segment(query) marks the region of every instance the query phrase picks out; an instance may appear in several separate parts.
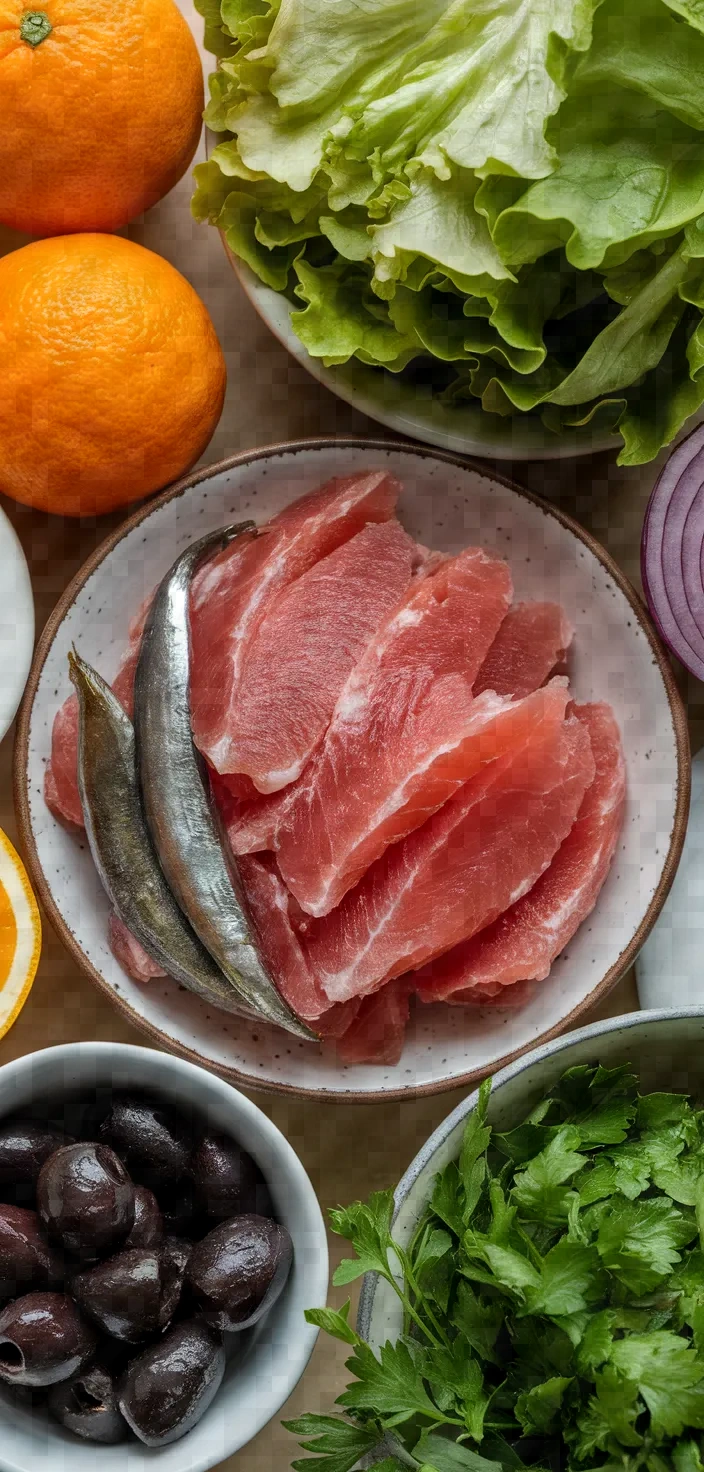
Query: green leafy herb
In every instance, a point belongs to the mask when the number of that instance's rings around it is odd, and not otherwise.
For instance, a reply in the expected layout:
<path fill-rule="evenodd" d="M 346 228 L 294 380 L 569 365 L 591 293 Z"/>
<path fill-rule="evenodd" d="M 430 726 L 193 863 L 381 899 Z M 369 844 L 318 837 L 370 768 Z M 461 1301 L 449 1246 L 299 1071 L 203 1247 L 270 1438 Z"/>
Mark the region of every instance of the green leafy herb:
<path fill-rule="evenodd" d="M 526 1119 L 495 1135 L 489 1122 L 490 1085 L 483 1085 L 456 1161 L 446 1166 L 433 1184 L 426 1209 L 409 1241 L 395 1238 L 393 1195 L 385 1191 L 331 1214 L 333 1229 L 350 1240 L 355 1255 L 341 1264 L 334 1281 L 345 1285 L 366 1272 L 378 1273 L 399 1304 L 399 1335 L 375 1349 L 360 1337 L 349 1321 L 350 1308 L 309 1310 L 307 1319 L 351 1347 L 350 1382 L 337 1401 L 345 1416 L 307 1416 L 290 1425 L 311 1457 L 292 1464 L 298 1472 L 348 1472 L 367 1456 L 375 1472 L 628 1472 L 704 1472 L 704 1116 L 683 1095 L 639 1095 L 629 1069 L 582 1065 L 565 1074 Z"/>

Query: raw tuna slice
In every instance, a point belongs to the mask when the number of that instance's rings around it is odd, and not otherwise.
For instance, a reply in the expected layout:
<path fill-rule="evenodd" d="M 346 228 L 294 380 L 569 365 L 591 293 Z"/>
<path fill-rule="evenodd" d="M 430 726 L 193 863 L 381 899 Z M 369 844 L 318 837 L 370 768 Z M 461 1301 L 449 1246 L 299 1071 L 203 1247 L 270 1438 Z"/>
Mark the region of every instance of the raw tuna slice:
<path fill-rule="evenodd" d="M 110 916 L 108 931 L 109 944 L 114 956 L 130 977 L 143 982 L 168 975 L 147 953 L 136 938 L 127 928 L 117 914 L 112 912 Z"/>
<path fill-rule="evenodd" d="M 337 1042 L 337 1054 L 340 1061 L 350 1066 L 366 1063 L 393 1066 L 400 1060 L 403 1050 L 406 1028 L 410 1012 L 409 987 L 405 977 L 391 982 L 376 993 L 365 998 L 355 1019 Z"/>
<path fill-rule="evenodd" d="M 536 990 L 536 982 L 522 981 L 507 987 L 498 984 L 494 986 L 468 988 L 445 999 L 446 1004 L 460 1007 L 517 1009 L 526 1005 Z"/>
<path fill-rule="evenodd" d="M 568 692 L 556 685 L 544 703 L 544 719 L 523 744 L 483 769 L 419 830 L 389 849 L 339 907 L 312 929 L 306 947 L 310 964 L 331 1003 L 374 991 L 385 980 L 420 967 L 489 924 L 533 887 L 572 827 L 586 789 L 595 773 L 587 728 L 575 719 L 562 720 Z"/>
<path fill-rule="evenodd" d="M 326 730 L 340 691 L 383 619 L 402 597 L 423 554 L 394 519 L 386 523 L 369 525 L 298 578 L 276 601 L 250 641 L 244 662 L 238 704 L 229 717 L 228 740 L 237 747 L 238 772 L 248 775 L 260 793 L 275 792 L 296 780 Z"/>
<path fill-rule="evenodd" d="M 335 479 L 318 490 L 293 502 L 269 522 L 255 540 L 234 545 L 207 564 L 195 580 L 191 605 L 193 656 L 191 695 L 194 736 L 201 751 L 218 772 L 237 772 L 241 770 L 238 712 L 244 666 L 258 628 L 283 590 L 371 522 L 390 521 L 400 492 L 399 482 L 383 471 Z"/>
<path fill-rule="evenodd" d="M 483 749 L 490 760 L 497 735 L 486 734 L 488 714 L 496 715 L 499 703 L 489 696 L 475 720 L 471 685 L 512 597 L 508 565 L 472 547 L 409 589 L 403 603 L 379 630 L 342 690 L 324 740 L 284 808 L 274 839 L 283 879 L 306 911 L 318 917 L 331 911 L 385 848 L 423 823 L 480 765 Z"/>
<path fill-rule="evenodd" d="M 556 603 L 521 603 L 508 611 L 474 684 L 475 696 L 489 689 L 501 695 L 524 696 L 541 687 L 552 672 L 563 660 L 573 639 L 573 630 L 562 608 Z"/>
<path fill-rule="evenodd" d="M 623 820 L 626 788 L 625 769 L 619 732 L 611 708 L 605 704 L 574 706 L 574 715 L 589 736 L 596 765 L 595 777 L 585 794 L 576 822 L 548 869 L 532 890 L 488 929 L 433 962 L 418 979 L 418 991 L 423 1001 L 450 999 L 462 1002 L 479 987 L 508 987 L 521 980 L 543 980 L 549 973 L 552 962 L 565 947 L 594 906 L 609 869 Z"/>
<path fill-rule="evenodd" d="M 45 772 L 44 795 L 47 806 L 60 823 L 71 828 L 83 828 L 84 822 L 78 787 L 78 704 L 76 694 L 69 696 L 56 714 L 53 725 L 51 757 Z M 143 630 L 151 600 L 150 595 L 129 627 L 129 641 L 111 688 L 128 714 L 132 716 L 134 680 Z"/>
<path fill-rule="evenodd" d="M 332 1007 L 314 978 L 293 925 L 289 905 L 289 897 L 271 855 L 263 857 L 245 857 L 239 862 L 238 867 L 252 917 L 256 926 L 262 950 L 280 992 L 300 1017 L 310 1022 L 321 1037 L 336 1037 L 345 1031 L 356 1015 L 360 1005 L 355 1001 Z"/>

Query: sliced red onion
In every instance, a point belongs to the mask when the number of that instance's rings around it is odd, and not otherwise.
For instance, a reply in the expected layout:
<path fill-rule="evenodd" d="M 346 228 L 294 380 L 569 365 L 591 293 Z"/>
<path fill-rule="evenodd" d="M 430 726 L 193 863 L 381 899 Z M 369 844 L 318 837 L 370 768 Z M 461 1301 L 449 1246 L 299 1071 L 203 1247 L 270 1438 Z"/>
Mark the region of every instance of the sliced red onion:
<path fill-rule="evenodd" d="M 650 611 L 662 637 L 686 668 L 699 678 L 704 680 L 704 428 L 702 424 L 672 452 L 655 486 L 646 513 L 643 532 L 641 558 L 643 583 Z"/>

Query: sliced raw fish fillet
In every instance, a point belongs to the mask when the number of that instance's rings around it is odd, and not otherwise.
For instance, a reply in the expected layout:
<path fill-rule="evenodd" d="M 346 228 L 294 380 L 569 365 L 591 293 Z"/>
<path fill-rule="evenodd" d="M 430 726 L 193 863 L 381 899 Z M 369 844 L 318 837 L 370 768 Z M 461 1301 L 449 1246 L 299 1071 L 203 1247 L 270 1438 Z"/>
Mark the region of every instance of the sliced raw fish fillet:
<path fill-rule="evenodd" d="M 167 973 L 149 956 L 140 943 L 114 911 L 109 918 L 108 937 L 111 950 L 119 963 L 131 978 L 144 982 L 157 978 L 165 977 Z"/>
<path fill-rule="evenodd" d="M 555 668 L 561 664 L 572 642 L 573 630 L 560 604 L 531 602 L 516 605 L 508 611 L 475 681 L 474 692 L 476 696 L 487 690 L 493 690 L 498 694 L 517 697 L 524 696 L 541 687 Z"/>
<path fill-rule="evenodd" d="M 312 973 L 292 922 L 288 894 L 271 855 L 244 857 L 238 867 L 252 918 L 256 927 L 262 951 L 281 994 L 300 1017 L 311 1022 L 321 1037 L 337 1037 L 350 1025 L 360 1005 L 355 1001 L 332 1007 Z"/>
<path fill-rule="evenodd" d="M 595 772 L 587 728 L 575 719 L 563 720 L 567 692 L 557 685 L 543 703 L 544 718 L 524 742 L 482 770 L 417 831 L 385 853 L 335 911 L 313 927 L 305 945 L 309 962 L 331 1003 L 372 992 L 386 980 L 418 968 L 485 927 L 532 888 L 571 829 L 584 794 Z"/>
<path fill-rule="evenodd" d="M 501 703 L 489 695 L 475 718 L 471 685 L 510 602 L 511 580 L 507 565 L 472 547 L 409 589 L 404 600 L 372 640 L 341 692 L 322 746 L 315 752 L 294 792 L 284 803 L 274 842 L 284 880 L 306 912 L 319 917 L 331 911 L 385 849 L 423 823 L 476 769 L 499 736 L 487 733 L 487 717 L 496 715 Z"/>
<path fill-rule="evenodd" d="M 254 636 L 283 590 L 371 522 L 390 521 L 401 487 L 393 476 L 380 471 L 331 480 L 322 488 L 293 502 L 272 519 L 255 539 L 243 545 L 236 543 L 206 565 L 194 582 L 191 604 L 192 642 L 191 706 L 195 741 L 212 766 L 221 773 L 241 771 L 238 710 L 246 661 Z"/>
<path fill-rule="evenodd" d="M 261 793 L 275 792 L 296 780 L 324 734 L 343 685 L 385 616 L 401 599 L 423 554 L 395 519 L 385 523 L 369 525 L 298 578 L 277 600 L 250 640 L 245 659 L 237 706 L 230 714 L 228 741 L 237 749 L 238 773 L 247 774 Z"/>
<path fill-rule="evenodd" d="M 402 1055 L 410 1009 L 410 989 L 405 978 L 399 978 L 364 999 L 354 1020 L 337 1042 L 337 1055 L 340 1062 L 350 1065 L 367 1063 L 394 1066 Z"/>
<path fill-rule="evenodd" d="M 468 988 L 444 999 L 445 1004 L 461 1007 L 480 1008 L 505 1008 L 517 1009 L 527 1004 L 536 990 L 536 983 L 531 981 L 522 981 L 503 988 L 500 984 L 484 987 L 480 986 Z"/>
<path fill-rule="evenodd" d="M 609 869 L 623 821 L 626 792 L 626 774 L 619 731 L 610 706 L 600 703 L 573 707 L 574 715 L 589 737 L 596 766 L 594 778 L 586 792 L 574 826 L 548 868 L 530 892 L 488 928 L 432 963 L 417 980 L 418 993 L 423 1001 L 452 1000 L 461 1003 L 478 988 L 505 988 L 524 980 L 542 980 L 548 976 L 552 963 L 593 909 Z"/>
<path fill-rule="evenodd" d="M 45 772 L 44 795 L 46 803 L 53 815 L 65 826 L 82 829 L 84 825 L 83 815 L 78 786 L 78 703 L 76 695 L 72 694 L 59 709 L 53 722 L 51 757 Z M 132 717 L 134 681 L 143 631 L 151 600 L 151 595 L 145 602 L 130 625 L 128 646 L 123 655 L 112 688 L 128 715 Z"/>

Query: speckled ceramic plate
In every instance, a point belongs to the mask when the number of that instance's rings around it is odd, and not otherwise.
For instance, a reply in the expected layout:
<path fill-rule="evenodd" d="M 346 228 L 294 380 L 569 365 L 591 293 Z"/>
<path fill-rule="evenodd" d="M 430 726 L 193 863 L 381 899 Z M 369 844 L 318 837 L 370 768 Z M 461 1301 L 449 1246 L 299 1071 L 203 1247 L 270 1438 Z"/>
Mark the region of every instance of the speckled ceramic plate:
<path fill-rule="evenodd" d="M 0 587 L 2 594 L 0 605 L 0 739 L 5 735 L 14 718 L 23 692 L 31 664 L 34 635 L 34 605 L 28 569 L 22 548 L 13 527 L 4 512 L 0 509 Z"/>
<path fill-rule="evenodd" d="M 632 962 L 656 918 L 674 876 L 684 835 L 689 793 L 689 759 L 685 717 L 664 655 L 636 594 L 603 550 L 575 523 L 512 484 L 448 455 L 396 444 L 346 439 L 302 442 L 249 453 L 191 475 L 128 520 L 97 551 L 64 594 L 40 641 L 20 718 L 15 771 L 18 813 L 32 877 L 48 912 L 70 951 L 121 1010 L 153 1039 L 244 1084 L 323 1097 L 382 1098 L 440 1091 L 472 1080 L 572 1023 L 614 984 Z M 476 542 L 509 558 L 518 597 L 561 600 L 576 629 L 572 684 L 579 700 L 611 700 L 624 736 L 629 788 L 627 819 L 614 866 L 596 908 L 531 1001 L 521 1011 L 478 1014 L 440 1006 L 418 1008 L 398 1066 L 341 1068 L 332 1052 L 212 1011 L 171 982 L 140 984 L 127 978 L 109 951 L 106 938 L 108 906 L 86 847 L 61 829 L 44 806 L 42 790 L 54 714 L 69 692 L 67 653 L 72 644 L 108 677 L 113 676 L 126 640 L 129 619 L 184 546 L 213 527 L 249 514 L 262 522 L 289 501 L 337 474 L 388 465 L 404 484 L 399 512 L 406 529 L 426 544 L 451 553 Z"/>

